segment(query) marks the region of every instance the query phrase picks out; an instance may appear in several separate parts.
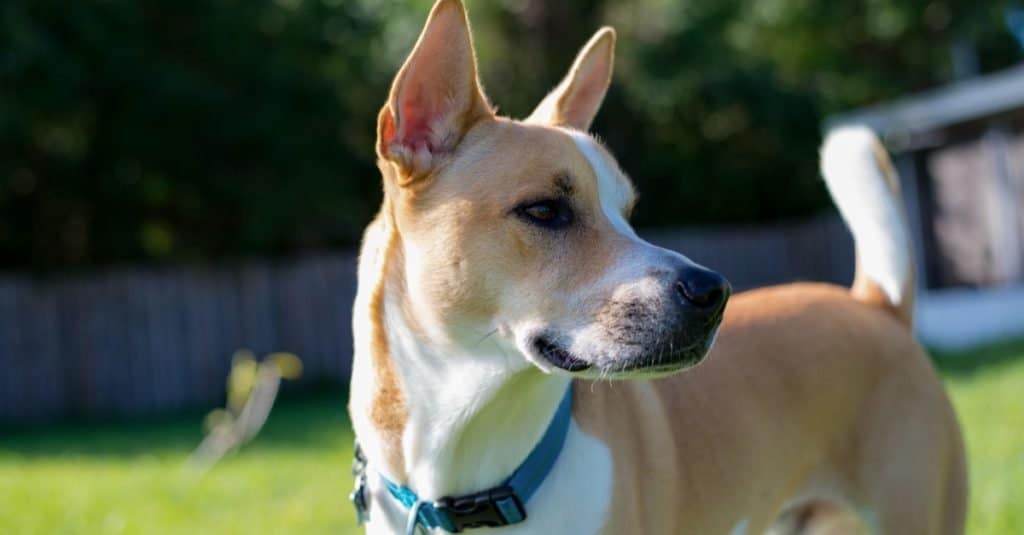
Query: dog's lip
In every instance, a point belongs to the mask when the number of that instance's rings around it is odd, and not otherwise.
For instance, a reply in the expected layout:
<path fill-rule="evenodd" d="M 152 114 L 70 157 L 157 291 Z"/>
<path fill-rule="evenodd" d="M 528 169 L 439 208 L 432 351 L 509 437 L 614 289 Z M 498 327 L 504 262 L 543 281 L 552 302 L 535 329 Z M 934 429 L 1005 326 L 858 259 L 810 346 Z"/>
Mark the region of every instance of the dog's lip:
<path fill-rule="evenodd" d="M 622 367 L 622 372 L 634 372 L 639 371 L 656 373 L 665 372 L 679 371 L 696 366 L 706 358 L 708 351 L 705 343 L 697 343 L 690 347 L 670 353 L 661 355 L 656 358 L 644 358 L 628 363 Z"/>
<path fill-rule="evenodd" d="M 575 357 L 566 350 L 544 337 L 539 337 L 534 341 L 534 346 L 538 353 L 542 356 L 549 362 L 560 369 L 570 372 L 576 372 L 583 371 L 590 368 L 592 364 Z"/>
<path fill-rule="evenodd" d="M 667 350 L 662 349 L 654 352 L 654 356 L 640 356 L 622 365 L 618 371 L 625 373 L 640 373 L 660 375 L 674 373 L 692 368 L 703 362 L 709 355 L 716 339 L 720 318 L 711 322 L 712 327 L 697 340 L 687 345 Z"/>

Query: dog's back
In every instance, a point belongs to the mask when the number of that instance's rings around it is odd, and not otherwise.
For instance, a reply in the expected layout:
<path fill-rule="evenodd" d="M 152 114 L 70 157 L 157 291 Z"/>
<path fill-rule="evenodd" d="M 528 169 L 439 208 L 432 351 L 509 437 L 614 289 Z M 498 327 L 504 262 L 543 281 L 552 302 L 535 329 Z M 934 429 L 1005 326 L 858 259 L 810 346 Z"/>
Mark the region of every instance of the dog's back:
<path fill-rule="evenodd" d="M 857 247 L 857 275 L 851 288 L 805 283 L 766 288 L 739 294 L 730 302 L 718 340 L 707 362 L 688 373 L 650 382 L 590 383 L 579 389 L 577 415 L 584 427 L 610 445 L 616 462 L 616 512 L 610 520 L 608 533 L 761 533 L 785 510 L 802 510 L 798 524 L 806 528 L 821 522 L 821 514 L 846 509 L 877 533 L 963 533 L 966 495 L 964 453 L 954 413 L 930 361 L 912 335 L 913 277 L 909 240 L 895 178 L 885 153 L 869 130 L 855 129 L 837 132 L 824 143 L 822 166 L 829 188 L 854 235 Z M 684 496 L 684 501 L 659 502 L 659 496 Z M 668 434 L 658 423 L 675 419 Z M 652 496 L 649 487 L 669 490 Z M 671 459 L 652 454 L 673 451 Z M 629 526 L 639 520 L 650 525 Z"/>

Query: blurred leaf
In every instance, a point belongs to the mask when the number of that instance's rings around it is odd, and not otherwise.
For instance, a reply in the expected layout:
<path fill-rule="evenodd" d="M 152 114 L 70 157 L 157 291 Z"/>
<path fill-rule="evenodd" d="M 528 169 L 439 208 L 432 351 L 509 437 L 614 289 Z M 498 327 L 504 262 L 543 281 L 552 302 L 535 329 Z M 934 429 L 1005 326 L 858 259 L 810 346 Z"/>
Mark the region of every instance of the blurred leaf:
<path fill-rule="evenodd" d="M 244 406 L 247 399 L 256 381 L 259 366 L 251 352 L 247 350 L 238 350 L 232 358 L 232 364 L 227 383 L 228 407 L 234 414 L 238 414 Z"/>
<path fill-rule="evenodd" d="M 266 357 L 265 361 L 276 367 L 280 376 L 285 379 L 297 379 L 302 375 L 303 367 L 301 360 L 295 355 L 291 353 L 280 352 L 270 354 Z"/>
<path fill-rule="evenodd" d="M 204 432 L 208 434 L 217 427 L 230 423 L 234 418 L 231 413 L 224 409 L 215 409 L 206 415 L 203 422 L 203 426 Z"/>

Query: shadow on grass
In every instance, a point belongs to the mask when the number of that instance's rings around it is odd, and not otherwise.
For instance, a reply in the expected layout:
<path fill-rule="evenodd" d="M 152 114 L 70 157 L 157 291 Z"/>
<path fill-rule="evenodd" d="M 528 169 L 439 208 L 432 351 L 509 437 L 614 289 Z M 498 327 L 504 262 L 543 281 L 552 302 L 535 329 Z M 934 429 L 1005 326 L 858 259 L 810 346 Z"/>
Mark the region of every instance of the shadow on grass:
<path fill-rule="evenodd" d="M 981 371 L 985 371 L 1015 363 L 1024 359 L 1024 339 L 983 346 L 962 351 L 949 351 L 929 350 L 940 373 L 947 376 L 969 376 Z"/>
<path fill-rule="evenodd" d="M 43 457 L 137 458 L 145 456 L 185 458 L 203 439 L 202 425 L 205 413 L 190 413 L 139 420 L 108 422 L 75 421 L 41 428 L 8 431 L 0 436 L 0 457 L 11 455 L 28 459 Z M 253 441 L 242 448 L 241 452 L 302 449 L 309 452 L 331 450 L 350 445 L 352 434 L 346 411 L 346 393 L 334 391 L 287 396 L 276 403 L 263 429 Z"/>

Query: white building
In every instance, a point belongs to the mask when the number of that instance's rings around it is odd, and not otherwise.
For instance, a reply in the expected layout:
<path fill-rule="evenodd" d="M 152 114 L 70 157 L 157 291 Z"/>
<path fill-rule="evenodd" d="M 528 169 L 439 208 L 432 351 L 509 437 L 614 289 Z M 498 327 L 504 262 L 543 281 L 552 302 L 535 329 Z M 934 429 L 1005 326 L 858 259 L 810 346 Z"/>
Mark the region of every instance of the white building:
<path fill-rule="evenodd" d="M 1024 336 L 1024 66 L 970 79 L 896 101 L 853 111 L 826 119 L 825 129 L 848 123 L 864 124 L 877 131 L 893 154 L 901 179 L 912 231 L 919 275 L 918 329 L 920 337 L 932 346 L 952 348 Z"/>

